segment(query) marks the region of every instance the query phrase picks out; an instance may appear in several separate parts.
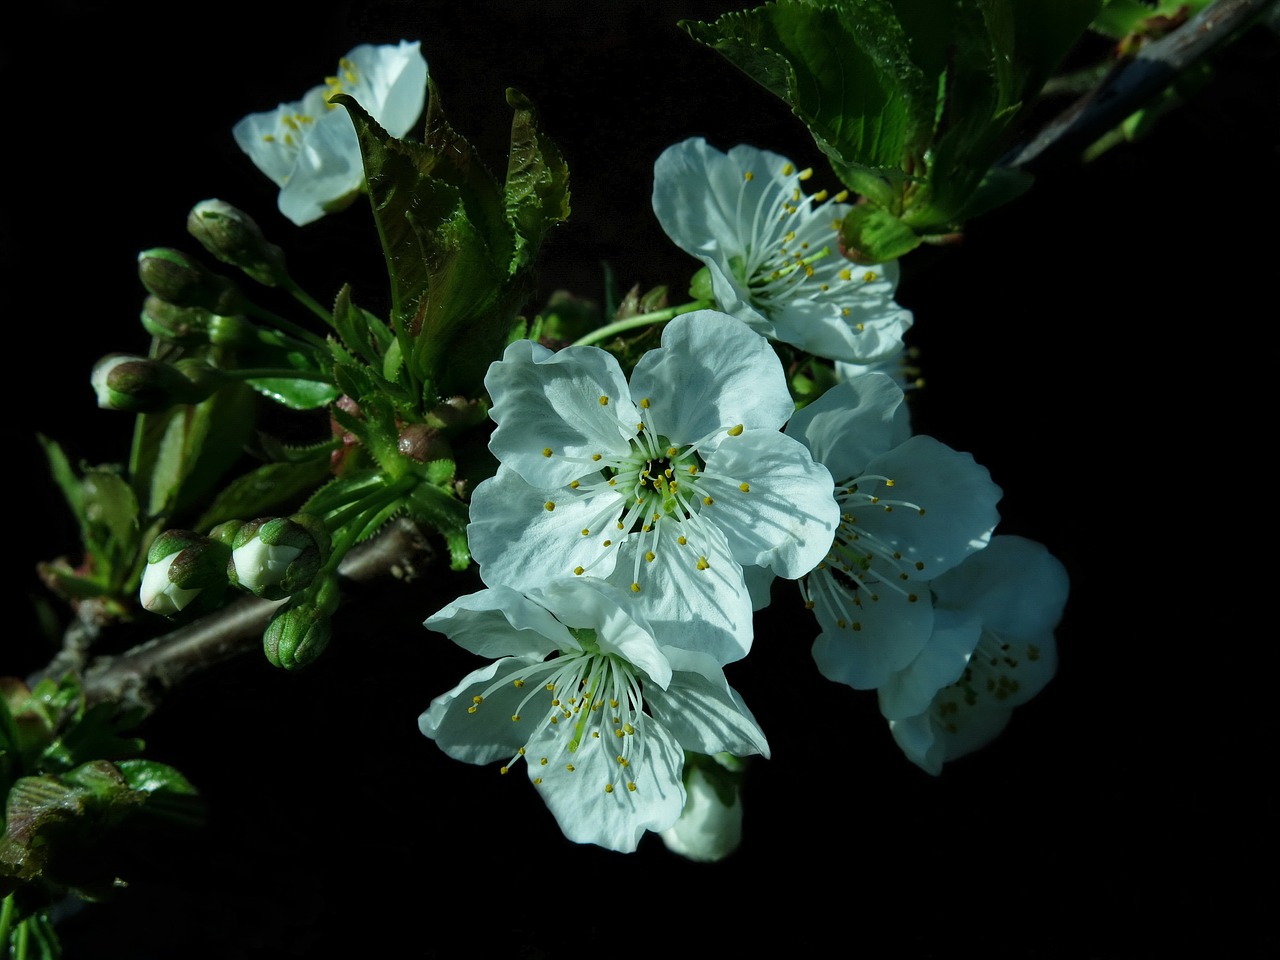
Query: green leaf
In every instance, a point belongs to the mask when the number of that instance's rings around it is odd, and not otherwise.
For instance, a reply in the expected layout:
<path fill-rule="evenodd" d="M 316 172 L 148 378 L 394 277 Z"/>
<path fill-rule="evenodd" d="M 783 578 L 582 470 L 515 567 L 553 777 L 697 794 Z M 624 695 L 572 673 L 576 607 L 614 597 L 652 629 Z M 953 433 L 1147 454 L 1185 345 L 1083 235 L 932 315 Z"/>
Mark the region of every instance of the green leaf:
<path fill-rule="evenodd" d="M 332 99 L 348 108 L 359 136 L 370 198 L 391 282 L 391 322 L 410 373 L 417 384 L 430 383 L 442 394 L 478 394 L 487 365 L 497 356 L 515 311 L 508 285 L 516 238 L 508 218 L 503 190 L 480 162 L 472 146 L 446 123 L 435 84 L 429 80 L 426 128 L 422 144 L 392 139 L 351 97 L 340 95 Z"/>
<path fill-rule="evenodd" d="M 298 410 L 308 410 L 321 408 L 334 401 L 340 395 L 340 391 L 330 382 L 302 379 L 271 377 L 273 378 L 257 378 L 245 381 L 260 393 L 291 409 Z"/>
<path fill-rule="evenodd" d="M 878 263 L 899 258 L 922 243 L 923 238 L 890 212 L 868 204 L 853 207 L 842 223 L 840 237 L 841 246 L 859 263 Z"/>
<path fill-rule="evenodd" d="M 229 519 L 259 517 L 280 513 L 300 500 L 329 478 L 329 461 L 327 456 L 321 459 L 311 459 L 302 461 L 267 463 L 252 471 L 236 478 L 222 488 L 194 525 L 195 530 L 204 531 Z"/>
<path fill-rule="evenodd" d="M 567 165 L 555 144 L 540 130 L 532 104 L 523 94 L 509 87 L 506 93 L 507 101 L 514 111 L 508 167 L 504 191 L 507 215 L 515 231 L 516 242 L 510 269 L 512 274 L 531 266 L 547 231 L 552 225 L 566 221 L 570 213 Z"/>
<path fill-rule="evenodd" d="M 359 357 L 371 366 L 380 367 L 384 356 L 395 339 L 393 333 L 381 319 L 351 301 L 350 284 L 344 284 L 336 297 L 333 315 L 334 325 L 346 348 L 353 355 Z"/>
<path fill-rule="evenodd" d="M 80 480 L 71 466 L 66 454 L 58 443 L 38 433 L 37 438 L 45 453 L 53 480 L 60 490 L 79 526 L 83 529 L 86 525 L 83 509 Z"/>
<path fill-rule="evenodd" d="M 445 489 L 422 482 L 414 488 L 410 495 L 410 510 L 414 518 L 436 530 L 444 537 L 451 555 L 451 569 L 458 570 L 466 569 L 470 563 L 469 549 L 467 545 L 466 528 L 469 521 L 467 506 Z"/>
<path fill-rule="evenodd" d="M 696 40 L 716 50 L 767 89 L 785 101 L 809 129 L 819 147 L 830 157 L 838 172 L 858 168 L 896 182 L 906 178 L 904 156 L 923 149 L 932 126 L 936 100 L 935 87 L 911 61 L 908 42 L 889 4 L 875 1 L 816 4 L 802 0 L 781 0 L 750 10 L 725 14 L 712 23 L 684 20 L 679 23 Z"/>

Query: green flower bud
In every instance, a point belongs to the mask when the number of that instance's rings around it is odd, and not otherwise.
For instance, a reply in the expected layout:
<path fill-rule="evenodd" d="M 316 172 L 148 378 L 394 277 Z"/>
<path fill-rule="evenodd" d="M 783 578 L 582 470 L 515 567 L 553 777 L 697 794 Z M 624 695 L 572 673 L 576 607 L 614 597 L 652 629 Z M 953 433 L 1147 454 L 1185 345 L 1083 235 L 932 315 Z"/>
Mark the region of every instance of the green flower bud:
<path fill-rule="evenodd" d="M 231 550 L 226 544 L 187 530 L 168 530 L 156 536 L 147 553 L 147 562 L 139 592 L 139 599 L 144 609 L 160 615 L 171 616 L 183 610 L 206 588 L 223 586 L 227 581 L 227 565 Z"/>
<path fill-rule="evenodd" d="M 263 598 L 275 600 L 290 596 L 306 588 L 328 559 L 330 550 L 330 538 L 322 521 L 307 514 L 299 513 L 291 517 L 255 519 L 243 525 L 234 536 L 228 574 L 231 582 Z"/>
<path fill-rule="evenodd" d="M 220 315 L 244 313 L 245 299 L 237 285 L 228 278 L 212 272 L 180 251 L 168 248 L 152 248 L 138 254 L 139 277 L 150 294 L 179 307 L 200 307 Z"/>
<path fill-rule="evenodd" d="M 304 596 L 294 598 L 273 617 L 263 635 L 264 653 L 271 664 L 288 670 L 304 666 L 315 660 L 327 646 L 332 634 L 331 616 L 338 606 L 339 596 L 337 577 L 328 575 L 312 585 Z"/>
<path fill-rule="evenodd" d="M 247 319 L 240 315 L 222 316 L 200 307 L 180 307 L 153 295 L 146 297 L 140 319 L 143 326 L 152 336 L 184 346 L 193 346 L 210 343 L 222 346 L 245 346 L 257 342 L 256 329 Z"/>
<path fill-rule="evenodd" d="M 91 383 L 96 393 L 99 407 L 136 413 L 155 412 L 177 404 L 193 404 L 204 400 L 218 388 L 222 380 L 218 371 L 202 361 L 189 359 L 172 365 L 153 359 L 125 354 L 110 354 L 98 360 L 91 373 Z"/>
<path fill-rule="evenodd" d="M 248 275 L 263 285 L 274 287 L 287 280 L 283 253 L 280 247 L 267 242 L 258 225 L 248 214 L 221 200 L 209 199 L 196 204 L 190 212 L 187 222 L 188 231 L 213 255 L 223 262 L 239 267 Z"/>

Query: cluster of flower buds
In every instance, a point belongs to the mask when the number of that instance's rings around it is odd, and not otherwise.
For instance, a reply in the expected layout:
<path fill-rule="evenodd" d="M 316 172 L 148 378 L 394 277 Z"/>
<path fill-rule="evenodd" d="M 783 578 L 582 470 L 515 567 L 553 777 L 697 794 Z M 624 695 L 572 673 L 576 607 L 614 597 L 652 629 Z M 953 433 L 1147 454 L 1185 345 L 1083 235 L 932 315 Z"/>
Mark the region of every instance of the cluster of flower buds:
<path fill-rule="evenodd" d="M 337 605 L 336 582 L 330 573 L 317 577 L 330 558 L 330 536 L 323 522 L 310 514 L 296 513 L 289 517 L 259 518 L 247 523 L 234 520 L 217 525 L 206 536 L 189 530 L 168 530 L 157 536 L 150 548 L 140 590 L 140 604 L 148 611 L 170 617 L 182 611 L 204 591 L 216 599 L 229 584 L 268 600 L 291 598 L 294 605 L 304 601 L 324 610 L 326 619 Z M 300 639 L 291 643 L 292 647 L 305 646 Z"/>
<path fill-rule="evenodd" d="M 289 602 L 279 610 L 268 625 L 263 637 L 264 654 L 272 665 L 286 669 L 293 669 L 304 666 L 317 658 L 327 646 L 332 634 L 331 617 L 338 607 L 340 598 L 337 577 L 330 573 L 325 573 L 315 579 L 305 591 L 290 598 Z"/>

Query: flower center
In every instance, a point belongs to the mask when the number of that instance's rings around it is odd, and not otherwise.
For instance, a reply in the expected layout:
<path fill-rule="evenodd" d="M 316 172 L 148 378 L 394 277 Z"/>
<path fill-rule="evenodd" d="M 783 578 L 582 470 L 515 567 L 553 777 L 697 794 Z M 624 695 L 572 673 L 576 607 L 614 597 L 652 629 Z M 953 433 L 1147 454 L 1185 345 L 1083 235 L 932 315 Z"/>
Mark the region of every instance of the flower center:
<path fill-rule="evenodd" d="M 1018 692 L 1021 686 L 1016 673 L 1020 662 L 1017 655 L 1020 651 L 998 633 L 984 629 L 977 645 L 961 677 L 936 699 L 933 709 L 935 721 L 948 733 L 958 733 L 964 718 L 961 707 L 973 708 L 979 706 L 982 698 L 986 697 L 999 703 L 1007 700 Z M 1039 660 L 1041 652 L 1036 644 L 1026 644 L 1021 651 L 1029 661 Z"/>
<path fill-rule="evenodd" d="M 573 496 L 598 502 L 600 508 L 580 531 L 581 538 L 597 538 L 599 551 L 592 561 L 573 567 L 574 575 L 584 575 L 622 544 L 635 540 L 631 588 L 633 592 L 641 592 L 642 569 L 665 555 L 684 556 L 690 568 L 700 572 L 709 569 L 714 525 L 706 516 L 716 502 L 708 486 L 749 494 L 749 484 L 725 475 L 708 471 L 699 449 L 720 436 L 740 437 L 744 426 L 720 427 L 694 442 L 680 445 L 639 422 L 625 452 L 616 454 L 596 453 L 589 458 L 564 458 L 593 467 L 594 471 L 568 484 Z M 555 501 L 546 502 L 545 509 L 554 511 Z M 650 409 L 647 398 L 640 403 L 641 409 Z M 544 449 L 544 456 L 554 456 L 551 448 Z M 607 398 L 601 397 L 601 406 L 607 406 Z"/>
<path fill-rule="evenodd" d="M 878 601 L 883 590 L 895 592 L 912 604 L 920 597 L 906 586 L 911 579 L 921 579 L 926 565 L 921 561 L 908 562 L 899 551 L 859 523 L 859 517 L 871 509 L 890 513 L 903 508 L 923 517 L 925 509 L 918 504 L 885 496 L 876 491 L 894 486 L 895 480 L 879 475 L 863 475 L 836 486 L 835 497 L 841 508 L 841 520 L 827 558 L 812 572 L 801 579 L 801 588 L 807 607 L 812 608 L 818 599 L 823 599 L 837 613 L 837 626 L 855 631 L 861 630 L 859 612 L 865 603 Z"/>
<path fill-rule="evenodd" d="M 603 741 L 602 748 L 614 751 L 618 777 L 605 782 L 603 789 L 607 794 L 624 785 L 629 792 L 637 791 L 631 760 L 638 752 L 646 720 L 641 679 L 632 665 L 618 655 L 602 653 L 595 641 L 595 630 L 570 628 L 584 649 L 561 651 L 551 659 L 523 667 L 496 680 L 480 694 L 473 696 L 468 712 L 475 715 L 496 691 L 508 685 L 527 690 L 511 717 L 512 723 L 524 725 L 536 736 L 531 736 L 499 771 L 505 775 L 522 757 L 529 766 L 549 767 L 560 764 L 570 773 L 575 772 L 574 757 L 586 741 Z M 536 739 L 538 750 L 530 753 L 529 744 Z M 542 776 L 533 776 L 534 785 L 542 784 Z"/>
<path fill-rule="evenodd" d="M 826 190 L 806 195 L 799 184 L 812 176 L 813 169 L 798 170 L 788 161 L 761 186 L 754 171 L 744 171 L 737 202 L 736 219 L 743 229 L 743 251 L 730 259 L 731 270 L 746 289 L 752 303 L 767 315 L 794 299 L 821 299 L 847 295 L 855 283 L 871 283 L 881 278 L 876 270 L 860 268 L 833 252 L 838 249 L 843 213 L 832 209 L 833 204 L 843 204 L 850 196 L 845 189 L 831 197 Z M 850 317 L 852 309 L 833 305 L 842 317 Z"/>

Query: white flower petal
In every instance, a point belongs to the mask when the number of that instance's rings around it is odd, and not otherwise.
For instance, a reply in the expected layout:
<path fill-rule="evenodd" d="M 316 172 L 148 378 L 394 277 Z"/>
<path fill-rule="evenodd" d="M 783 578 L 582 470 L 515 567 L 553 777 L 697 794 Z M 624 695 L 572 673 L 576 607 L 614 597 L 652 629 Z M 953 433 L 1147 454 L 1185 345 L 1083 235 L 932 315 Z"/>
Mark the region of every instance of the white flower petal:
<path fill-rule="evenodd" d="M 804 445 L 777 431 L 744 433 L 721 444 L 707 462 L 700 490 L 705 490 L 715 501 L 700 514 L 723 530 L 735 557 L 743 566 L 766 566 L 782 577 L 794 580 L 814 568 L 828 552 L 841 515 L 833 495 L 833 480 L 828 469 L 813 459 Z"/>
<path fill-rule="evenodd" d="M 677 820 L 687 798 L 682 781 L 683 751 L 672 735 L 657 722 L 645 719 L 629 739 L 635 743 L 627 767 L 617 761 L 616 744 L 608 737 L 585 737 L 572 755 L 561 751 L 545 765 L 528 762 L 528 773 L 567 839 L 579 843 L 590 843 L 623 853 L 634 852 L 645 831 L 663 831 Z M 527 757 L 540 757 L 541 738 L 529 742 Z"/>
<path fill-rule="evenodd" d="M 554 651 L 577 646 L 569 630 L 542 606 L 509 587 L 501 585 L 459 597 L 425 620 L 424 625 L 447 635 L 460 646 L 480 656 L 489 657 L 518 656 L 540 660 Z"/>
<path fill-rule="evenodd" d="M 838 482 L 862 474 L 872 458 L 906 441 L 911 435 L 909 415 L 902 389 L 885 374 L 867 374 L 831 388 L 816 400 L 797 411 L 791 418 L 783 432 L 800 440 L 810 449 L 815 458 L 826 466 Z"/>
<path fill-rule="evenodd" d="M 502 684 L 487 697 L 482 709 L 469 710 L 475 705 L 473 698 L 492 687 L 495 681 L 535 662 L 535 658 L 504 658 L 493 662 L 468 674 L 457 686 L 435 698 L 418 719 L 421 732 L 434 740 L 452 758 L 474 764 L 485 764 L 509 759 L 521 746 L 528 733 L 527 728 L 512 722 L 511 717 L 524 693 L 510 683 Z"/>
<path fill-rule="evenodd" d="M 663 648 L 673 670 L 674 680 L 667 690 L 648 690 L 646 699 L 652 716 L 670 730 L 685 749 L 703 753 L 727 752 L 739 757 L 758 755 L 768 758 L 771 753 L 763 731 L 737 692 L 730 687 L 720 666 L 709 655 L 668 646 Z"/>
<path fill-rule="evenodd" d="M 643 354 L 631 376 L 631 396 L 638 402 L 648 399 L 649 405 L 642 417 L 659 435 L 687 445 L 709 437 L 698 446 L 706 458 L 726 436 L 724 430 L 740 425 L 749 430 L 778 430 L 795 409 L 779 359 L 769 343 L 738 320 L 718 311 L 704 310 L 682 314 L 671 321 L 662 332 L 661 347 Z"/>
<path fill-rule="evenodd" d="M 903 669 L 894 673 L 877 689 L 881 714 L 889 720 L 910 718 L 927 710 L 939 690 L 957 680 L 962 674 L 981 635 L 982 625 L 979 617 L 934 607 L 932 632 L 926 644 L 917 657 Z"/>
<path fill-rule="evenodd" d="M 503 463 L 513 468 L 530 483 L 544 487 L 565 484 L 589 472 L 592 455 L 625 454 L 643 416 L 632 402 L 627 380 L 613 355 L 596 347 L 570 347 L 555 353 L 523 339 L 508 346 L 501 361 L 492 363 L 484 381 L 493 403 L 489 416 L 498 424 L 488 443 L 491 451 Z"/>
<path fill-rule="evenodd" d="M 934 613 L 927 594 L 914 602 L 900 592 L 886 589 L 876 594 L 877 599 L 854 605 L 853 598 L 864 591 L 851 592 L 830 577 L 811 573 L 808 586 L 815 605 L 814 612 L 823 631 L 814 641 L 812 654 L 819 671 L 829 679 L 857 689 L 874 689 L 887 682 L 891 675 L 909 665 L 924 647 L 932 631 Z"/>

